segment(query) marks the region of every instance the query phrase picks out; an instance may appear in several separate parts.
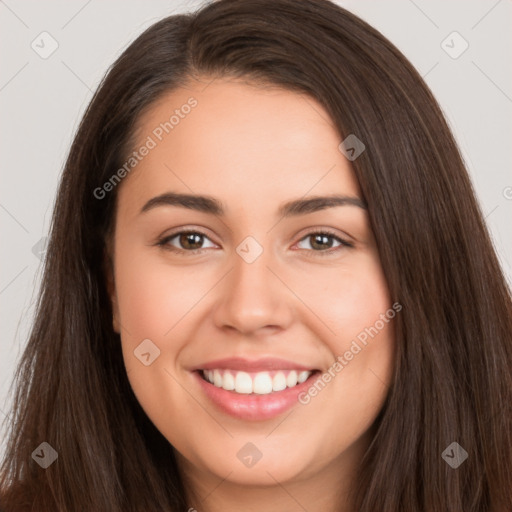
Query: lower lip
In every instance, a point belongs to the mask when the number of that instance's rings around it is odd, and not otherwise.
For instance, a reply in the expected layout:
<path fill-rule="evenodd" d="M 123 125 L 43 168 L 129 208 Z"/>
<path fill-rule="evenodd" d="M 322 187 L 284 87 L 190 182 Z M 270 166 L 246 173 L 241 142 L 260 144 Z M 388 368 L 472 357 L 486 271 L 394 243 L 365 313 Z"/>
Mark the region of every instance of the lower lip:
<path fill-rule="evenodd" d="M 307 389 L 311 384 L 312 379 L 316 378 L 318 372 L 313 372 L 306 381 L 291 388 L 287 388 L 281 391 L 269 393 L 265 395 L 253 394 L 240 394 L 233 391 L 228 391 L 215 386 L 203 378 L 200 371 L 194 371 L 195 377 L 197 378 L 202 389 L 209 399 L 222 411 L 237 418 L 246 420 L 259 421 L 271 419 L 283 413 L 298 403 L 298 395 Z"/>

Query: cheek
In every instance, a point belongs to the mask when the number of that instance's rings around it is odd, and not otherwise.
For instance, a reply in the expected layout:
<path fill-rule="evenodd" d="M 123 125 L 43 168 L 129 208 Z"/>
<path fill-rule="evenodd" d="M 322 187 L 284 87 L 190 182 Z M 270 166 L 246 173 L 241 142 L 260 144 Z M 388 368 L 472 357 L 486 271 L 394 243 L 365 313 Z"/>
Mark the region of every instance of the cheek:
<path fill-rule="evenodd" d="M 352 433 L 356 435 L 360 427 L 366 427 L 374 418 L 382 404 L 392 377 L 395 345 L 393 319 L 398 314 L 392 306 L 386 281 L 377 254 L 358 254 L 357 258 L 338 268 L 320 268 L 314 273 L 302 273 L 301 279 L 296 281 L 294 289 L 314 314 L 302 315 L 302 322 L 308 322 L 310 330 L 322 336 L 322 340 L 332 356 L 332 366 L 321 376 L 322 382 L 305 397 L 303 403 L 315 402 L 316 412 L 333 420 L 335 424 L 341 421 L 354 428 Z M 337 410 L 329 408 L 332 400 L 342 402 L 344 407 Z M 353 419 L 358 418 L 359 426 Z"/>
<path fill-rule="evenodd" d="M 325 334 L 325 340 L 329 339 L 332 350 L 338 352 L 345 347 L 346 341 L 355 337 L 366 328 L 372 326 L 391 306 L 387 284 L 377 255 L 372 253 L 360 253 L 351 260 L 337 266 L 320 266 L 316 268 L 290 274 L 289 279 L 294 281 L 293 288 L 297 295 L 309 308 L 315 314 L 311 317 L 316 324 L 315 331 L 322 330 Z"/>
<path fill-rule="evenodd" d="M 116 285 L 120 319 L 123 329 L 133 336 L 161 338 L 170 331 L 193 306 L 198 303 L 206 291 L 204 281 L 199 272 L 181 269 L 164 263 L 155 258 L 141 257 L 119 257 L 116 262 Z"/>

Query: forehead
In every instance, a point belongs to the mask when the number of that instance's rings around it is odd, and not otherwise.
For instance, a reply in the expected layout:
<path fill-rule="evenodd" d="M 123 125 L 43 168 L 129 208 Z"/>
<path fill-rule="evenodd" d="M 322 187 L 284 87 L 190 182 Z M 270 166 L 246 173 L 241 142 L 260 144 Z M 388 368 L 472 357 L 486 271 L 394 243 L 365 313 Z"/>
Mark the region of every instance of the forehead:
<path fill-rule="evenodd" d="M 358 184 L 349 162 L 338 149 L 341 139 L 325 109 L 310 96 L 276 87 L 261 87 L 237 80 L 217 79 L 210 81 L 192 81 L 184 87 L 171 91 L 160 98 L 139 120 L 136 132 L 136 142 L 133 149 L 137 151 L 145 146 L 149 148 L 125 178 L 119 191 L 120 199 L 129 195 L 129 204 L 141 203 L 150 197 L 167 191 L 196 192 L 223 198 L 224 203 L 239 202 L 249 205 L 260 199 L 279 202 L 289 197 L 338 192 L 355 196 L 360 195 Z"/>

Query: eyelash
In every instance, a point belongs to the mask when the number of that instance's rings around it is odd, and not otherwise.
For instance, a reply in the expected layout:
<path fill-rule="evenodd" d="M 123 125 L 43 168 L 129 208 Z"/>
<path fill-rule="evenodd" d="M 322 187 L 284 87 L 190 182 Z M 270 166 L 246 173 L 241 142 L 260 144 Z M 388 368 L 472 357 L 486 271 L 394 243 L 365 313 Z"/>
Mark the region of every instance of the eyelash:
<path fill-rule="evenodd" d="M 183 230 L 171 234 L 159 239 L 156 245 L 175 253 L 181 254 L 185 253 L 191 255 L 199 254 L 208 249 L 199 249 L 189 250 L 181 249 L 168 245 L 171 240 L 182 234 L 198 234 L 209 239 L 208 235 L 198 230 Z M 340 243 L 340 246 L 324 250 L 302 249 L 308 251 L 316 253 L 321 256 L 329 256 L 341 249 L 346 248 L 353 248 L 354 244 L 350 243 L 329 230 L 327 228 L 320 231 L 312 231 L 303 236 L 299 241 L 300 242 L 309 237 L 315 235 L 326 235 L 333 238 Z"/>

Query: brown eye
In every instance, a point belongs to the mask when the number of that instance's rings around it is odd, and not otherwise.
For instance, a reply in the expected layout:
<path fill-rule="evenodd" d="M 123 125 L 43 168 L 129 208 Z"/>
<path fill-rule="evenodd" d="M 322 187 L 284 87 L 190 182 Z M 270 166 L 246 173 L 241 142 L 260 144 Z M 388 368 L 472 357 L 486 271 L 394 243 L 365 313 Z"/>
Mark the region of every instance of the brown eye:
<path fill-rule="evenodd" d="M 336 251 L 338 249 L 346 247 L 353 247 L 353 244 L 346 241 L 338 236 L 328 232 L 312 232 L 301 239 L 299 243 L 305 241 L 309 241 L 309 247 L 301 247 L 304 249 L 310 249 L 316 252 L 327 252 L 331 253 Z M 335 242 L 337 242 L 338 246 L 334 246 Z M 328 251 L 329 249 L 333 249 L 332 251 Z"/>
<path fill-rule="evenodd" d="M 198 233 L 191 232 L 189 233 L 185 233 L 178 235 L 178 239 L 181 246 L 185 249 L 190 249 L 192 250 L 201 248 L 204 236 Z"/>
<path fill-rule="evenodd" d="M 323 250 L 321 249 L 331 248 L 333 244 L 333 239 L 330 235 L 320 234 L 309 235 L 310 244 L 313 249 L 318 249 Z"/>
<path fill-rule="evenodd" d="M 157 243 L 158 245 L 175 252 L 185 252 L 194 253 L 206 248 L 203 245 L 208 238 L 205 234 L 197 231 L 181 231 L 165 237 Z M 216 245 L 210 242 L 211 243 L 210 247 L 214 247 Z"/>

